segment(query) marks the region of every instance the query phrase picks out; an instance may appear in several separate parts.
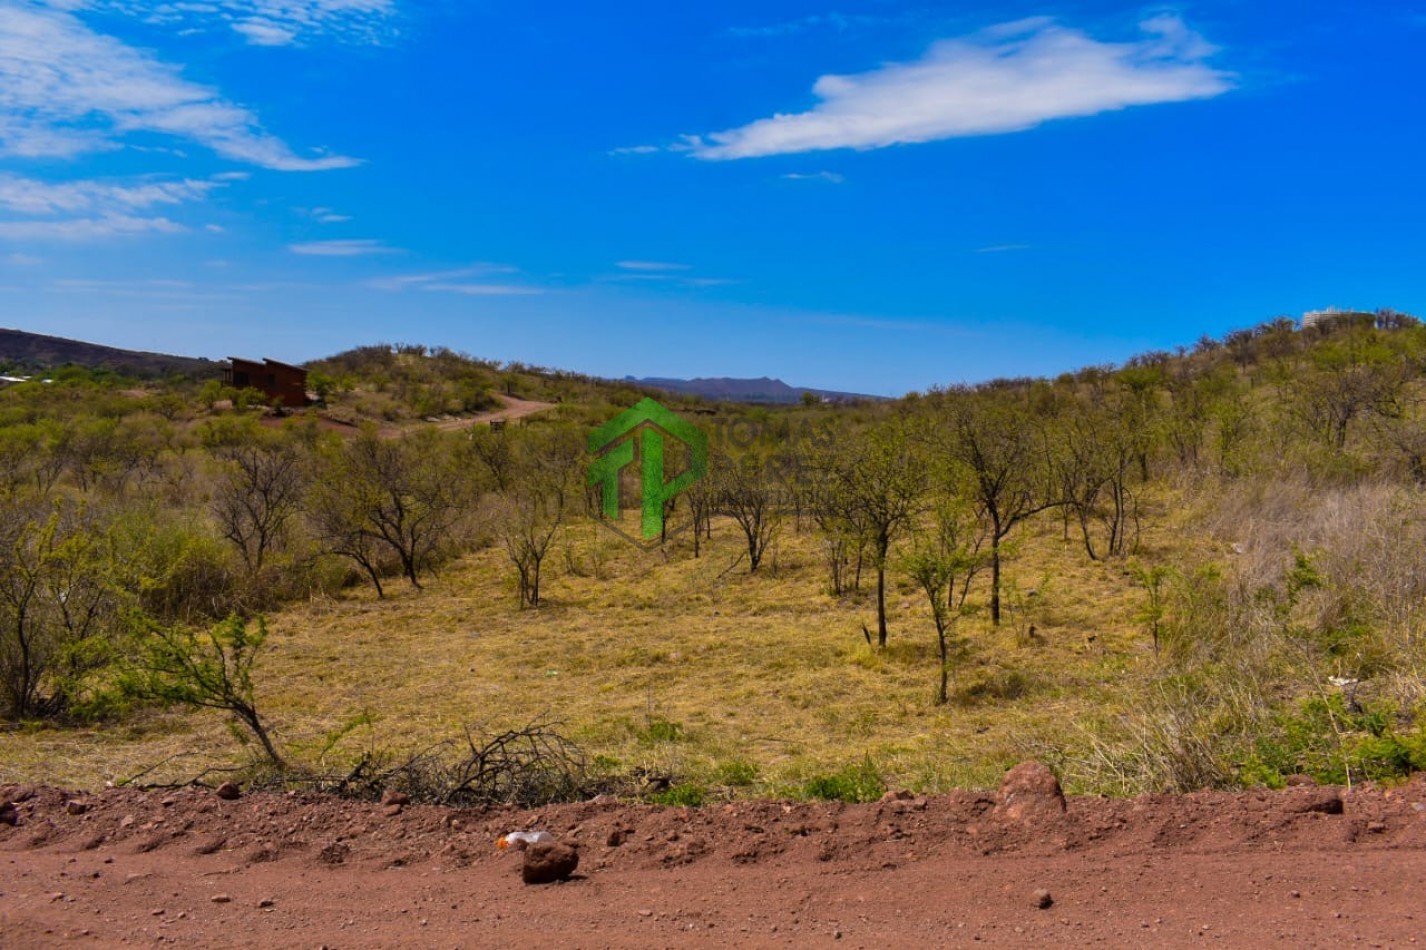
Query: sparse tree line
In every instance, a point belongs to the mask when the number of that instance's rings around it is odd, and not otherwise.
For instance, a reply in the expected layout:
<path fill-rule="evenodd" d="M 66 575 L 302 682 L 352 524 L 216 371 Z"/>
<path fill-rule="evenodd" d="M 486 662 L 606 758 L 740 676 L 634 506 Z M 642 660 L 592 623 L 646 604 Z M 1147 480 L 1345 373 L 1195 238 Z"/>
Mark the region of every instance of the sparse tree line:
<path fill-rule="evenodd" d="M 840 597 L 875 583 L 874 618 L 863 627 L 869 643 L 888 645 L 887 585 L 904 578 L 926 598 L 939 658 L 937 699 L 946 703 L 959 619 L 979 609 L 997 626 L 1005 618 L 1006 571 L 1025 523 L 1050 517 L 1087 560 L 1116 560 L 1137 572 L 1146 599 L 1145 626 L 1170 662 L 1220 663 L 1182 645 L 1213 640 L 1203 624 L 1229 620 L 1194 601 L 1213 586 L 1194 565 L 1142 565 L 1135 562 L 1146 520 L 1164 517 L 1163 492 L 1189 497 L 1292 480 L 1328 493 L 1387 485 L 1409 507 L 1426 481 L 1426 329 L 1401 314 L 1332 321 L 1302 332 L 1279 320 L 1174 354 L 1151 352 L 1122 367 L 1093 367 L 1052 380 L 1006 380 L 921 394 L 883 405 L 790 408 L 833 437 L 720 442 L 705 478 L 673 502 L 665 524 L 688 532 L 672 551 L 702 557 L 715 528 L 733 533 L 749 573 L 762 574 L 783 532 L 813 533 L 824 556 L 827 590 Z M 223 657 L 237 645 L 249 657 L 260 641 L 231 626 L 286 602 L 361 582 L 386 597 L 393 581 L 420 589 L 447 560 L 487 545 L 505 553 L 514 598 L 529 608 L 546 598 L 551 557 L 568 525 L 599 507 L 585 480 L 585 422 L 575 410 L 500 433 L 482 425 L 460 433 L 419 427 L 396 439 L 369 428 L 354 437 L 333 434 L 306 417 L 268 428 L 250 413 L 194 411 L 205 399 L 161 391 L 140 399 L 79 378 L 41 391 L 30 385 L 0 394 L 0 719 L 107 715 L 131 696 L 176 697 L 176 680 L 161 688 L 155 670 L 182 670 L 181 655 Z M 410 354 L 379 347 L 327 366 L 347 387 L 372 365 L 397 380 Z M 1233 602 L 1245 605 L 1290 582 L 1279 576 Z M 1400 648 L 1417 649 L 1415 626 Z"/>

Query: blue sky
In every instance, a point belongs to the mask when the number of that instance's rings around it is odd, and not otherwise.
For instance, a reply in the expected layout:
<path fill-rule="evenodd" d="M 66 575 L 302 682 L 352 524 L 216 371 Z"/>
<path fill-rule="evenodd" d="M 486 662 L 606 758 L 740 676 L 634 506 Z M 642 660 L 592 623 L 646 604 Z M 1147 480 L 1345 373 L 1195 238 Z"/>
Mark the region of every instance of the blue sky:
<path fill-rule="evenodd" d="M 124 346 L 218 357 L 234 354 L 302 361 L 367 342 L 418 342 L 603 375 L 772 375 L 802 385 L 889 394 L 1000 375 L 1055 373 L 1322 306 L 1391 307 L 1426 315 L 1421 52 L 1426 42 L 1426 3 L 1199 3 L 1169 7 L 1100 3 L 728 2 L 700 4 L 478 0 L 0 0 L 0 324 Z"/>

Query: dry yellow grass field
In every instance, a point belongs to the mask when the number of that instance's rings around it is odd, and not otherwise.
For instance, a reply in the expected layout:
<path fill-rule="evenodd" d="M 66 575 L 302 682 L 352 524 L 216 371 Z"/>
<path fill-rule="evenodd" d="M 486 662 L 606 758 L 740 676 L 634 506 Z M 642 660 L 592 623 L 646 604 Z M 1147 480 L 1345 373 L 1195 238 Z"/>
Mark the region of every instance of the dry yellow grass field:
<path fill-rule="evenodd" d="M 1088 722 L 1130 707 L 1158 669 L 1138 614 L 1144 598 L 1122 561 L 1089 561 L 1076 535 L 1065 542 L 1053 513 L 1021 528 L 1008 566 L 1007 623 L 993 629 L 983 608 L 960 621 L 950 705 L 935 706 L 936 662 L 934 630 L 924 596 L 895 570 L 889 575 L 889 649 L 877 653 L 862 639 L 861 624 L 874 624 L 875 577 L 868 566 L 860 593 L 831 597 L 816 534 L 793 532 L 790 518 L 757 575 L 748 575 L 736 525 L 720 521 L 698 560 L 686 535 L 647 553 L 587 520 L 570 525 L 550 555 L 541 609 L 517 609 L 513 571 L 501 548 L 488 548 L 447 566 L 420 591 L 394 581 L 384 602 L 365 588 L 291 607 L 268 617 L 270 639 L 255 674 L 258 702 L 292 759 L 309 768 L 338 771 L 367 749 L 413 752 L 472 726 L 489 731 L 549 719 L 604 768 L 625 772 L 640 768 L 720 790 L 730 775 L 741 773 L 742 794 L 793 793 L 804 780 L 871 759 L 890 784 L 930 791 L 993 784 L 1006 766 L 1032 753 L 1081 746 Z M 241 764 L 246 754 L 221 713 L 171 711 L 141 715 L 121 725 L 80 730 L 40 729 L 0 734 L 0 780 L 38 780 L 83 788 L 122 781 L 149 767 L 145 781 L 184 780 L 211 765 Z M 1142 557 L 1153 561 L 1183 547 L 1180 512 L 1161 501 L 1145 512 Z M 984 607 L 987 583 L 979 581 L 971 603 Z"/>

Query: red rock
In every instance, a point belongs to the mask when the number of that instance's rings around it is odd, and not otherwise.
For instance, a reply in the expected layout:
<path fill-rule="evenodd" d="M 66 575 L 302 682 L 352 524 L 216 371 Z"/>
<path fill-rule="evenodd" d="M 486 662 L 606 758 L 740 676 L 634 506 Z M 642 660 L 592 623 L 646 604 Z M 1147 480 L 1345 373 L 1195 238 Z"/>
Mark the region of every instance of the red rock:
<path fill-rule="evenodd" d="M 380 801 L 383 806 L 399 805 L 404 806 L 410 804 L 410 799 L 409 795 L 399 791 L 388 789 L 383 794 Z"/>
<path fill-rule="evenodd" d="M 541 842 L 530 846 L 525 850 L 522 868 L 522 878 L 524 883 L 534 885 L 566 880 L 574 873 L 578 866 L 579 860 L 578 852 L 570 846 L 559 842 Z"/>
<path fill-rule="evenodd" d="M 242 793 L 240 786 L 232 782 L 224 782 L 215 789 L 215 794 L 221 799 L 230 801 L 239 799 Z"/>
<path fill-rule="evenodd" d="M 1013 822 L 1039 822 L 1056 820 L 1063 816 L 1067 806 L 1061 787 L 1054 773 L 1044 764 L 1034 761 L 1028 761 L 1018 765 L 1006 773 L 1001 785 L 993 813 L 996 818 Z"/>

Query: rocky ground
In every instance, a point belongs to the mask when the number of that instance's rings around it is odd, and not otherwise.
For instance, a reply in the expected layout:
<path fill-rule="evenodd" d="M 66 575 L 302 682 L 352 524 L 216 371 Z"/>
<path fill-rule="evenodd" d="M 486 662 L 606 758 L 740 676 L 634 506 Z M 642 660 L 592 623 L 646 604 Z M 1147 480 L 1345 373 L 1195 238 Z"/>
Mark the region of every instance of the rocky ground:
<path fill-rule="evenodd" d="M 45 787 L 0 787 L 0 860 L 0 947 L 168 943 L 190 946 L 635 946 L 836 944 L 849 947 L 1066 944 L 1155 945 L 1403 946 L 1426 939 L 1426 780 L 1395 789 L 1298 787 L 1281 792 L 1209 793 L 1119 800 L 1061 797 L 1049 772 L 1029 764 L 1011 772 L 999 794 L 895 795 L 871 805 L 746 802 L 686 810 L 601 801 L 534 810 L 445 808 L 345 801 L 309 795 L 241 794 L 229 800 L 206 788 L 78 793 Z M 525 853 L 495 846 L 507 831 L 543 829 L 579 851 L 579 869 L 565 882 L 532 886 L 521 879 Z"/>

